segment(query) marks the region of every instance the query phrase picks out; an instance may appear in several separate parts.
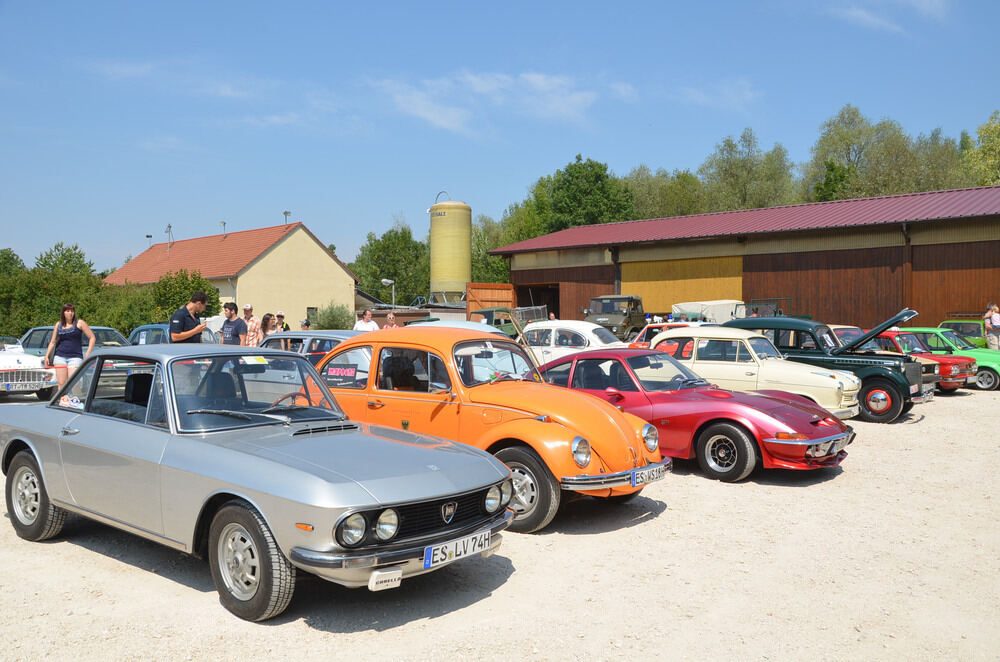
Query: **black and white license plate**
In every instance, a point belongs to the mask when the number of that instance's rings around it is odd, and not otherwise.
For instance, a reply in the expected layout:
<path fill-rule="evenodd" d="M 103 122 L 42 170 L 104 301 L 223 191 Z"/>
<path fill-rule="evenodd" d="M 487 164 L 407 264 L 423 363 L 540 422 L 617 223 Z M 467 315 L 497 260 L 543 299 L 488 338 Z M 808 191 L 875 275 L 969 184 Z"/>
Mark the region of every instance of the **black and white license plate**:
<path fill-rule="evenodd" d="M 450 541 L 425 548 L 423 568 L 430 568 L 449 563 L 453 561 L 489 550 L 491 542 L 491 531 L 487 531 L 456 540 Z"/>
<path fill-rule="evenodd" d="M 29 391 L 33 392 L 42 388 L 42 384 L 39 382 L 16 382 L 14 383 L 7 383 L 5 386 L 5 390 L 9 392 L 18 391 Z"/>
<path fill-rule="evenodd" d="M 663 464 L 649 466 L 639 469 L 633 470 L 631 477 L 631 486 L 636 487 L 665 478 L 666 470 Z"/>

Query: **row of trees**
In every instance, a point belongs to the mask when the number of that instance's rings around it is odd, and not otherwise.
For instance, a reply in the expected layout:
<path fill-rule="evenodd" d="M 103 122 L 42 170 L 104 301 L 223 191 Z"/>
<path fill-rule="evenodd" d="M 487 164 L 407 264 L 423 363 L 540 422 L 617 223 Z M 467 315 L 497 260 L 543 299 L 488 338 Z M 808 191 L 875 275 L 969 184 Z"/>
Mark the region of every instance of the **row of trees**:
<path fill-rule="evenodd" d="M 36 258 L 34 267 L 28 268 L 20 257 L 10 248 L 0 249 L 0 335 L 20 336 L 31 327 L 56 324 L 61 308 L 67 302 L 73 303 L 79 317 L 93 325 L 113 327 L 127 335 L 140 324 L 165 321 L 181 306 L 188 302 L 191 293 L 199 289 L 205 291 L 208 298 L 205 316 L 217 315 L 221 309 L 217 289 L 198 273 L 189 273 L 183 270 L 166 276 L 148 286 L 127 285 L 119 286 L 105 283 L 78 245 L 67 246 L 60 242 Z"/>
<path fill-rule="evenodd" d="M 610 172 L 606 164 L 578 156 L 556 173 L 540 177 L 530 188 L 526 198 L 509 206 L 499 221 L 481 214 L 474 220 L 472 234 L 472 279 L 478 282 L 508 282 L 509 268 L 506 259 L 489 255 L 492 249 L 574 226 L 649 218 L 664 218 L 703 213 L 976 186 L 1000 184 L 1000 111 L 994 111 L 987 122 L 978 128 L 976 139 L 963 131 L 958 140 L 945 137 L 939 129 L 912 137 L 897 122 L 888 118 L 875 122 L 848 104 L 822 125 L 808 162 L 796 165 L 780 143 L 764 151 L 751 127 L 744 130 L 739 137 L 726 136 L 696 171 L 656 169 L 641 164 L 620 178 Z M 428 242 L 415 239 L 405 221 L 397 218 L 394 227 L 380 237 L 370 233 L 356 260 L 350 266 L 361 280 L 361 289 L 388 301 L 389 289 L 381 285 L 382 277 L 396 280 L 397 301 L 405 302 L 427 291 L 429 271 Z"/>

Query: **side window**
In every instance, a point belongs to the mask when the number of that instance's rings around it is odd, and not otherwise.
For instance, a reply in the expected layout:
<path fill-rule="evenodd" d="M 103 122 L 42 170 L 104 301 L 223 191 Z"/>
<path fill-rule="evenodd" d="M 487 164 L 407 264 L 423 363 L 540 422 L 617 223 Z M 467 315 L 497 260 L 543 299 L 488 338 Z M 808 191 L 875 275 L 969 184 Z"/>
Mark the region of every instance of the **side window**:
<path fill-rule="evenodd" d="M 918 336 L 929 349 L 936 350 L 941 350 L 946 349 L 946 345 L 940 337 L 935 334 L 918 334 Z"/>
<path fill-rule="evenodd" d="M 47 329 L 39 329 L 34 331 L 29 335 L 24 344 L 25 348 L 41 349 L 46 347 L 51 337 L 51 328 Z"/>
<path fill-rule="evenodd" d="M 381 350 L 379 360 L 377 388 L 385 390 L 427 392 L 428 374 L 428 353 L 412 349 L 393 347 L 388 347 Z"/>
<path fill-rule="evenodd" d="M 688 360 L 692 357 L 694 345 L 694 339 L 689 337 L 686 338 L 682 337 L 680 338 L 671 338 L 660 342 L 655 349 L 662 352 L 666 353 L 679 360 Z"/>
<path fill-rule="evenodd" d="M 102 361 L 93 398 L 86 407 L 86 412 L 139 423 L 145 423 L 155 368 L 156 364 L 116 358 L 107 358 Z"/>
<path fill-rule="evenodd" d="M 739 341 L 734 341 L 737 345 L 738 349 L 736 359 L 737 362 L 753 362 L 753 359 L 751 355 L 749 350 L 743 342 Z"/>
<path fill-rule="evenodd" d="M 330 387 L 340 388 L 361 389 L 366 389 L 368 385 L 372 348 L 365 346 L 350 349 L 334 356 L 324 367 L 321 375 L 326 385 Z"/>
<path fill-rule="evenodd" d="M 727 361 L 732 362 L 736 361 L 737 349 L 737 341 L 728 340 L 702 339 L 698 341 L 696 361 Z"/>
<path fill-rule="evenodd" d="M 451 380 L 446 366 L 443 360 L 438 356 L 428 352 L 428 374 L 427 389 L 432 392 L 451 391 Z"/>
<path fill-rule="evenodd" d="M 146 418 L 146 424 L 152 426 L 165 428 L 169 427 L 167 423 L 164 388 L 161 369 L 157 368 L 154 373 L 150 390 Z"/>
<path fill-rule="evenodd" d="M 273 338 L 264 341 L 261 346 L 266 348 L 277 349 L 281 349 L 281 339 Z"/>
<path fill-rule="evenodd" d="M 55 405 L 62 408 L 77 410 L 84 410 L 87 399 L 96 369 L 97 361 L 91 361 L 87 366 L 76 373 Z"/>
<path fill-rule="evenodd" d="M 874 340 L 879 347 L 884 350 L 897 351 L 897 349 L 893 342 L 891 338 L 877 337 Z"/>
<path fill-rule="evenodd" d="M 613 361 L 608 359 L 587 359 L 577 361 L 572 380 L 572 388 L 591 390 L 603 390 L 610 385 L 609 368 Z"/>
<path fill-rule="evenodd" d="M 815 338 L 809 332 L 798 332 L 797 345 L 799 349 L 817 349 L 817 344 Z"/>
<path fill-rule="evenodd" d="M 569 384 L 569 377 L 570 369 L 572 365 L 572 360 L 555 366 L 545 371 L 543 377 L 547 383 L 559 386 L 567 387 Z"/>
<path fill-rule="evenodd" d="M 546 346 L 550 345 L 551 333 L 552 333 L 551 329 L 533 329 L 525 333 L 525 342 L 530 346 Z"/>
<path fill-rule="evenodd" d="M 587 341 L 583 335 L 567 329 L 561 329 L 557 331 L 557 345 L 564 347 L 583 347 L 587 346 Z"/>

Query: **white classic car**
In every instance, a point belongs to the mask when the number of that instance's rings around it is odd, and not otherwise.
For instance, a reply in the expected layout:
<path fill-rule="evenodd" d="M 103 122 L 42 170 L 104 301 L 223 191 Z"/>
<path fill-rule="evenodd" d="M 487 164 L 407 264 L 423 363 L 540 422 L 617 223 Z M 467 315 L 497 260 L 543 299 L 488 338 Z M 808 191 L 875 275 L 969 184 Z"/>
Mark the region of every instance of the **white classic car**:
<path fill-rule="evenodd" d="M 850 372 L 832 370 L 786 360 L 766 336 L 752 331 L 727 327 L 703 326 L 670 329 L 655 336 L 650 343 L 650 348 L 667 353 L 703 378 L 725 389 L 740 391 L 779 390 L 800 395 L 809 399 L 842 419 L 856 416 L 860 410 L 857 398 L 861 385 L 860 379 Z"/>
<path fill-rule="evenodd" d="M 11 342 L 0 342 L 0 397 L 5 396 L 10 393 L 35 393 L 40 400 L 49 400 L 54 393 L 57 382 L 54 369 L 44 367 L 43 358 L 25 353 L 23 348 L 16 339 L 11 338 Z"/>
<path fill-rule="evenodd" d="M 543 364 L 577 352 L 594 349 L 627 348 L 628 344 L 619 340 L 612 332 L 598 324 L 584 321 L 570 320 L 549 320 L 545 321 L 532 322 L 524 326 L 520 342 L 530 350 L 538 364 Z"/>

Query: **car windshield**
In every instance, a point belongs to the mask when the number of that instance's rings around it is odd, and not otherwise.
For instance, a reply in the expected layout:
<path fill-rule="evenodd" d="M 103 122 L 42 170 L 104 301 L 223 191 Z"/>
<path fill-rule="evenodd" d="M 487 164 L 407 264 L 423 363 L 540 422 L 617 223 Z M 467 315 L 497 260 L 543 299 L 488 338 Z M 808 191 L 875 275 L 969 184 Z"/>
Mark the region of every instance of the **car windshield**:
<path fill-rule="evenodd" d="M 602 344 L 607 344 L 619 342 L 619 339 L 610 331 L 603 327 L 597 327 L 593 329 L 594 335 L 599 339 Z"/>
<path fill-rule="evenodd" d="M 840 341 L 841 347 L 860 338 L 864 333 L 860 328 L 852 327 L 836 329 L 835 333 Z M 870 340 L 855 348 L 862 351 L 879 351 L 882 349 L 872 338 Z"/>
<path fill-rule="evenodd" d="M 627 310 L 628 306 L 628 300 L 600 298 L 595 298 L 590 300 L 590 309 L 593 314 L 602 314 L 621 313 Z"/>
<path fill-rule="evenodd" d="M 649 391 L 668 391 L 705 385 L 707 382 L 683 366 L 670 356 L 664 353 L 638 355 L 629 357 L 625 360 L 639 380 L 644 390 Z"/>
<path fill-rule="evenodd" d="M 962 335 L 952 331 L 945 331 L 941 334 L 955 346 L 960 349 L 977 349 L 977 347 Z"/>
<path fill-rule="evenodd" d="M 917 336 L 913 334 L 896 334 L 896 343 L 900 350 L 906 354 L 915 353 L 925 353 L 929 351 L 921 342 Z"/>
<path fill-rule="evenodd" d="M 90 327 L 95 337 L 95 347 L 117 347 L 129 345 L 129 342 L 119 333 L 113 329 L 106 329 Z M 85 344 L 88 341 L 84 340 Z"/>
<path fill-rule="evenodd" d="M 782 354 L 777 349 L 767 338 L 749 338 L 748 342 L 753 351 L 760 359 L 777 358 L 782 358 Z"/>
<path fill-rule="evenodd" d="M 543 382 L 534 366 L 521 347 L 515 343 L 493 340 L 476 340 L 457 344 L 454 349 L 454 360 L 462 381 L 467 387 L 493 383 L 504 380 L 523 380 Z"/>
<path fill-rule="evenodd" d="M 302 357 L 233 354 L 177 359 L 171 362 L 169 368 L 179 421 L 179 428 L 184 431 L 209 431 L 239 427 L 282 424 L 299 421 L 342 420 L 346 417 L 322 383 L 310 363 Z"/>

